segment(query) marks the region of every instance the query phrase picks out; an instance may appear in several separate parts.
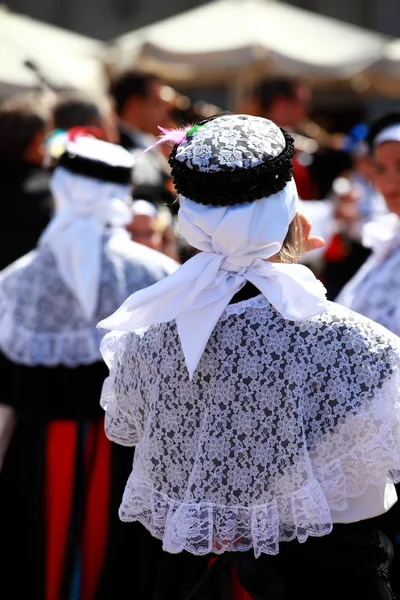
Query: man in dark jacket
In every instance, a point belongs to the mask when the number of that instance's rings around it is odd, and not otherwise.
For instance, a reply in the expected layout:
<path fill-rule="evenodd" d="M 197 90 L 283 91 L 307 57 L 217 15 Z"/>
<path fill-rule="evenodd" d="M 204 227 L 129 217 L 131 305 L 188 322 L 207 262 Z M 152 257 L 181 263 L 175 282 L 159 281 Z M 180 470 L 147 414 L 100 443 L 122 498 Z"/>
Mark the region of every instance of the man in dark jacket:
<path fill-rule="evenodd" d="M 138 198 L 145 197 L 156 205 L 166 204 L 171 206 L 176 196 L 171 188 L 171 174 L 167 159 L 159 147 L 144 154 L 141 152 L 153 144 L 160 133 L 158 126 L 168 127 L 170 123 L 169 116 L 171 108 L 167 97 L 168 88 L 159 77 L 151 73 L 135 70 L 127 70 L 116 75 L 112 80 L 110 88 L 110 95 L 114 100 L 119 119 L 120 138 L 119 143 L 135 156 L 141 154 L 135 162 L 133 173 L 134 194 Z"/>

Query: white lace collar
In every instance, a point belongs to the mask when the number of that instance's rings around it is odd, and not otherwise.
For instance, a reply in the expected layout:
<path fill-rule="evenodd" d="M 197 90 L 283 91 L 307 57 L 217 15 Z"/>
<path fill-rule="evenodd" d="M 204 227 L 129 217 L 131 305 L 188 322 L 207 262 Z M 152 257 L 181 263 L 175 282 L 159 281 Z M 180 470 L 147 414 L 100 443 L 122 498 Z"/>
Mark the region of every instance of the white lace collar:
<path fill-rule="evenodd" d="M 370 486 L 385 487 L 386 483 L 400 481 L 400 344 L 397 338 L 379 326 L 331 302 L 326 313 L 298 323 L 286 321 L 262 296 L 227 306 L 212 334 L 193 380 L 188 377 L 174 322 L 153 325 L 140 335 L 130 332 L 111 332 L 102 341 L 102 353 L 110 369 L 110 375 L 104 385 L 101 402 L 106 411 L 106 432 L 110 439 L 122 445 L 137 446 L 133 468 L 122 499 L 119 514 L 122 521 L 139 521 L 156 537 L 161 538 L 166 552 L 177 553 L 183 550 L 198 554 L 253 550 L 256 555 L 278 553 L 280 542 L 328 534 L 332 529 L 333 513 L 345 515 L 351 499 L 361 497 Z"/>
<path fill-rule="evenodd" d="M 72 367 L 92 363 L 102 359 L 99 348 L 104 333 L 96 327 L 98 320 L 113 312 L 129 294 L 152 284 L 174 271 L 179 266 L 176 262 L 157 252 L 131 241 L 127 236 L 108 235 L 103 238 L 101 249 L 101 264 L 98 300 L 93 318 L 87 318 L 80 303 L 61 277 L 56 259 L 48 246 L 44 245 L 12 264 L 0 274 L 0 349 L 9 358 L 18 363 L 30 366 L 40 365 L 51 366 L 62 364 Z"/>

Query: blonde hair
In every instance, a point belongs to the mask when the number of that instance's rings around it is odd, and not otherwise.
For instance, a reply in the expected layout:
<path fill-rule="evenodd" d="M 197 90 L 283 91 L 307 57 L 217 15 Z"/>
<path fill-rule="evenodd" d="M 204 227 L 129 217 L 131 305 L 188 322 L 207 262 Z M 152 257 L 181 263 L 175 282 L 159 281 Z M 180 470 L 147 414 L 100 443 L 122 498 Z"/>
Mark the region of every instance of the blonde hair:
<path fill-rule="evenodd" d="M 304 247 L 302 225 L 300 219 L 296 213 L 296 215 L 289 226 L 288 232 L 285 238 L 281 249 L 278 255 L 282 263 L 298 263 L 304 251 Z"/>

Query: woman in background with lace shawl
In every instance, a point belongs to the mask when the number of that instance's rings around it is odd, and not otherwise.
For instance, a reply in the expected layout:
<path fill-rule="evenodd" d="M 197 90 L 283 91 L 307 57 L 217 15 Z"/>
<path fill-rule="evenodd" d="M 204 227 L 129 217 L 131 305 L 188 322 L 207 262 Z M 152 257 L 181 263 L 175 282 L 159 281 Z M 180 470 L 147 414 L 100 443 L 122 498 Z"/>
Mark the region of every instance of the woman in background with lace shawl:
<path fill-rule="evenodd" d="M 339 294 L 335 301 L 357 312 L 384 326 L 395 334 L 400 336 L 400 157 L 400 113 L 389 113 L 371 125 L 367 139 L 375 171 L 374 182 L 378 190 L 382 194 L 389 212 L 378 221 L 367 224 L 364 228 L 363 243 L 372 249 L 371 256 Z M 382 517 L 382 526 L 394 545 L 394 558 L 390 570 L 391 582 L 397 597 L 400 597 L 400 506 L 397 502 L 394 509 Z"/>
<path fill-rule="evenodd" d="M 308 268 L 294 261 L 301 249 L 302 236 L 297 191 L 292 178 L 293 139 L 269 120 L 245 115 L 220 115 L 188 130 L 164 135 L 175 143 L 170 158 L 175 187 L 180 194 L 179 229 L 190 245 L 200 251 L 166 279 L 129 297 L 116 312 L 98 324 L 109 331 L 100 347 L 110 370 L 102 392 L 106 433 L 115 443 L 136 447 L 132 472 L 127 482 L 119 513 L 122 522 L 140 521 L 162 543 L 168 564 L 192 565 L 191 591 L 186 573 L 178 566 L 172 578 L 164 569 L 154 599 L 212 598 L 208 588 L 211 571 L 201 574 L 210 556 L 221 555 L 212 565 L 215 572 L 223 561 L 234 563 L 242 585 L 255 599 L 286 600 L 303 596 L 313 600 L 391 599 L 387 576 L 393 548 L 374 519 L 389 510 L 397 500 L 394 484 L 400 480 L 400 344 L 396 337 L 382 327 L 326 300 L 324 288 Z"/>
<path fill-rule="evenodd" d="M 132 242 L 124 229 L 132 217 L 125 200 L 130 199 L 132 156 L 122 148 L 76 131 L 64 135 L 63 150 L 51 178 L 51 189 L 55 204 L 55 215 L 43 233 L 36 249 L 10 265 L 0 273 L 0 348 L 8 367 L 2 376 L 9 384 L 5 400 L 14 406 L 18 416 L 18 425 L 1 473 L 1 532 L 8 545 L 2 561 L 2 592 L 5 598 L 28 598 L 32 600 L 92 600 L 96 597 L 110 598 L 110 589 L 101 596 L 107 582 L 103 577 L 110 554 L 119 555 L 120 541 L 109 517 L 110 489 L 118 488 L 118 480 L 114 477 L 115 451 L 105 436 L 103 413 L 98 404 L 101 387 L 107 371 L 98 347 L 103 334 L 96 327 L 98 320 L 117 308 L 129 294 L 158 281 L 177 268 L 177 263 L 159 253 Z M 147 544 L 139 527 L 126 531 L 132 549 L 132 540 Z M 116 591 L 120 580 L 115 571 L 111 575 L 111 589 Z M 130 557 L 140 573 L 139 554 Z M 117 467 L 121 469 L 121 452 L 117 452 L 119 459 Z M 143 548 L 140 554 L 150 561 Z M 129 450 L 129 466 L 134 454 Z"/>

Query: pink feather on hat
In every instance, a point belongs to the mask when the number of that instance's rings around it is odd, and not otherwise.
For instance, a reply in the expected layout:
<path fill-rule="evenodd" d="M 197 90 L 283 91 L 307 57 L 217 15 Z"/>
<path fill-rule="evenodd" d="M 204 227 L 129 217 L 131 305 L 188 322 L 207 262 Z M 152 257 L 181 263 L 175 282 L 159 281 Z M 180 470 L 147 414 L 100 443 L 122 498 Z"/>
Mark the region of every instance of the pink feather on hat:
<path fill-rule="evenodd" d="M 188 125 L 183 128 L 171 129 L 166 129 L 160 126 L 157 128 L 163 133 L 158 137 L 156 142 L 144 150 L 139 154 L 135 157 L 137 158 L 155 147 L 162 143 L 169 143 L 173 145 L 180 144 L 185 138 L 188 132 L 193 129 L 193 125 Z"/>

